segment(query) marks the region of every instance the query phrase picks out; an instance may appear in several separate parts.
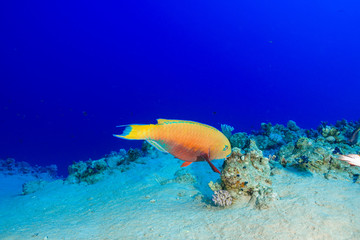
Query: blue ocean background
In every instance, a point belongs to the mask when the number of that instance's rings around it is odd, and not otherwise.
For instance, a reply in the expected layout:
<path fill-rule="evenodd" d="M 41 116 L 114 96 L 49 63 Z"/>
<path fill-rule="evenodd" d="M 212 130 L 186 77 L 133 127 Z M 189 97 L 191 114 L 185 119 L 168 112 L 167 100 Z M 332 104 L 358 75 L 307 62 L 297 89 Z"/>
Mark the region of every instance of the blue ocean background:
<path fill-rule="evenodd" d="M 294 120 L 301 128 L 316 128 L 323 120 L 332 123 L 342 119 L 359 120 L 360 58 L 360 3 L 356 1 L 337 1 L 304 0 L 300 1 L 60 1 L 4 1 L 0 3 L 0 92 L 0 158 L 10 158 L 40 165 L 57 164 L 60 174 L 66 176 L 68 165 L 75 161 L 99 158 L 106 154 L 121 148 L 140 147 L 142 141 L 127 141 L 114 138 L 112 134 L 118 132 L 117 125 L 133 123 L 154 123 L 157 118 L 183 119 L 201 122 L 218 128 L 224 123 L 234 126 L 236 131 L 250 132 L 259 129 L 262 122 L 285 124 L 289 120 Z"/>

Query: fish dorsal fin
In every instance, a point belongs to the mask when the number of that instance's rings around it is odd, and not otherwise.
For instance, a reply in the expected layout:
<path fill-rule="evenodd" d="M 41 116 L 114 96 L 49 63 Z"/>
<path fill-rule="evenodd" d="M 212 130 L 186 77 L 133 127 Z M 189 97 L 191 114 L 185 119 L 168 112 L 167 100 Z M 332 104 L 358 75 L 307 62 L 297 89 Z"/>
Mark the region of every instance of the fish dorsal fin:
<path fill-rule="evenodd" d="M 203 125 L 203 124 L 193 121 L 183 120 L 179 120 L 163 119 L 157 119 L 157 123 L 160 124 L 178 123 L 189 123 Z"/>
<path fill-rule="evenodd" d="M 179 123 L 183 123 L 192 124 L 200 126 L 206 127 L 213 130 L 218 131 L 217 129 L 211 126 L 197 122 L 193 121 L 183 120 L 175 120 L 161 119 L 157 119 L 157 124 L 162 125 L 166 124 Z"/>
<path fill-rule="evenodd" d="M 164 146 L 158 142 L 154 140 L 146 140 L 146 141 L 156 148 L 158 150 L 162 152 L 169 153 L 165 148 L 166 148 L 164 144 Z"/>
<path fill-rule="evenodd" d="M 182 120 L 176 120 L 162 119 L 157 119 L 157 123 L 160 124 L 169 123 L 178 122 Z"/>

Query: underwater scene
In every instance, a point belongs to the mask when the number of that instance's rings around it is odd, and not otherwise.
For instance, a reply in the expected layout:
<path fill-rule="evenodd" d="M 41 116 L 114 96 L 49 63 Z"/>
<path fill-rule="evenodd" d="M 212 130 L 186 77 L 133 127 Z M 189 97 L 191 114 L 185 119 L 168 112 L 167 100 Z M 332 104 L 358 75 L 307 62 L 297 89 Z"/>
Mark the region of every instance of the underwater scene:
<path fill-rule="evenodd" d="M 355 240 L 360 238 L 360 2 L 354 0 L 250 1 L 63 1 L 2 1 L 0 5 L 0 240 L 115 240 L 156 239 L 177 240 L 298 239 Z"/>

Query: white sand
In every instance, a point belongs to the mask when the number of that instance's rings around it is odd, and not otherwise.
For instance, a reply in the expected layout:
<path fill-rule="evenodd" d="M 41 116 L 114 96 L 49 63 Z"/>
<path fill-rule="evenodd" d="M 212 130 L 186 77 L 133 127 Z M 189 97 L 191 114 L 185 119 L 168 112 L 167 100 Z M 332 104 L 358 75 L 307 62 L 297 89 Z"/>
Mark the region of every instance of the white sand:
<path fill-rule="evenodd" d="M 204 194 L 208 196 L 210 192 L 207 186 L 209 180 L 215 181 L 217 177 L 206 164 L 196 163 L 187 168 L 198 177 L 198 184 L 174 183 L 161 185 L 155 180 L 173 178 L 174 172 L 180 169 L 180 161 L 168 156 L 157 159 L 146 159 L 147 164 L 138 164 L 128 172 L 112 174 L 102 181 L 93 185 L 70 185 L 57 181 L 47 185 L 43 190 L 25 196 L 15 195 L 21 193 L 21 179 L 17 176 L 1 177 L 0 214 L 0 239 L 44 239 L 47 235 L 49 240 L 56 239 L 251 239 L 360 239 L 360 185 L 338 180 L 327 180 L 317 176 L 305 176 L 285 170 L 279 175 L 273 176 L 273 187 L 280 197 L 268 210 L 256 210 L 251 207 L 240 207 L 238 203 L 226 209 L 210 206 L 194 196 Z"/>

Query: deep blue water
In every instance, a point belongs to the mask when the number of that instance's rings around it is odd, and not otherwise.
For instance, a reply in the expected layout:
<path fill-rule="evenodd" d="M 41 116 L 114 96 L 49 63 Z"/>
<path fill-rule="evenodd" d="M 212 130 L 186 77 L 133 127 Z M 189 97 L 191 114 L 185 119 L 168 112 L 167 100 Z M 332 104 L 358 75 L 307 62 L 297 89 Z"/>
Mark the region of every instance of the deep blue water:
<path fill-rule="evenodd" d="M 154 123 L 156 118 L 168 118 L 192 120 L 209 124 L 219 128 L 222 122 L 235 126 L 236 131 L 249 131 L 259 128 L 261 122 L 285 123 L 292 118 L 302 128 L 315 128 L 323 121 L 334 122 L 341 119 L 358 120 L 360 111 L 359 97 L 360 77 L 360 5 L 359 1 L 302 0 L 295 1 L 183 1 L 1 1 L 0 6 L 0 158 L 12 157 L 18 160 L 42 165 L 57 164 L 61 174 L 65 175 L 67 166 L 75 161 L 99 158 L 113 150 L 140 146 L 141 142 L 116 139 L 111 135 L 117 131 L 115 125 L 133 123 Z"/>

